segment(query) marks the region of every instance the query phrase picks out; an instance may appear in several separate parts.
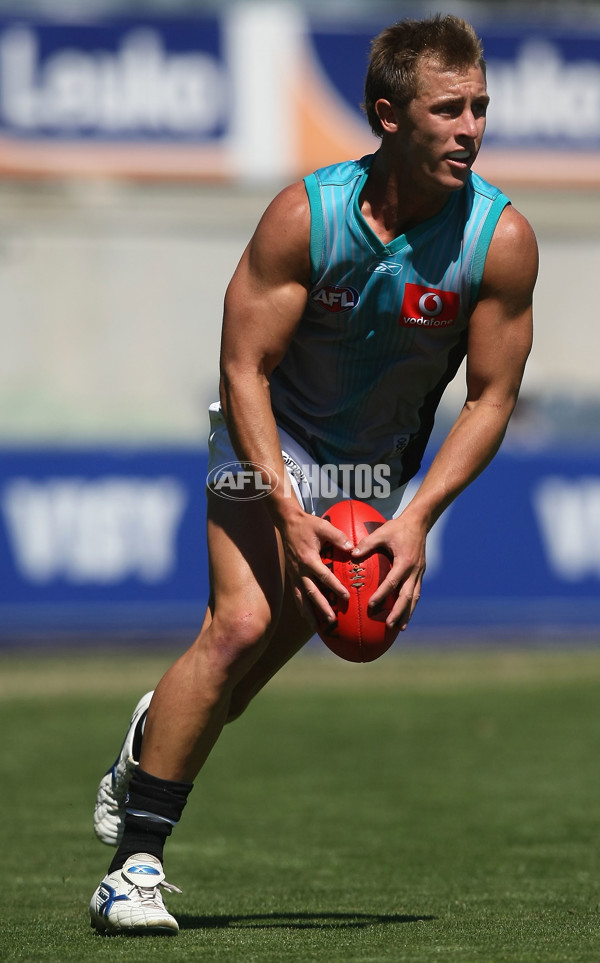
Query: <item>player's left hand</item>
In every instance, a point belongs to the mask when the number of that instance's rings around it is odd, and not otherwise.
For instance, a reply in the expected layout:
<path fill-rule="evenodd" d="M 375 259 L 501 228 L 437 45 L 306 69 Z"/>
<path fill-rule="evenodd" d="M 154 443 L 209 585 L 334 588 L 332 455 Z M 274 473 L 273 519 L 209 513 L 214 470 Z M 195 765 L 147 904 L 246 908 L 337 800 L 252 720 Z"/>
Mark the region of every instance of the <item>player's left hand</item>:
<path fill-rule="evenodd" d="M 385 598 L 391 594 L 396 596 L 396 600 L 385 622 L 390 629 L 399 628 L 400 632 L 406 629 L 420 598 L 422 582 L 426 567 L 426 554 L 425 550 L 426 532 L 420 527 L 406 522 L 400 517 L 384 523 L 375 531 L 361 540 L 351 554 L 352 558 L 363 558 L 376 551 L 387 555 L 392 560 L 392 567 L 369 601 L 369 610 L 374 614 Z"/>

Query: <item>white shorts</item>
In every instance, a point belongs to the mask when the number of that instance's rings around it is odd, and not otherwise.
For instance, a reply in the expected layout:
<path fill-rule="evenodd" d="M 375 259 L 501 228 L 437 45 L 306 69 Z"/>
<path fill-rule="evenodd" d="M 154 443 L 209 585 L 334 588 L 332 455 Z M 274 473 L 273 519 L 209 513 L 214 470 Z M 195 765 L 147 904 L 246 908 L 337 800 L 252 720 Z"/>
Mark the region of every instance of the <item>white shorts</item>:
<path fill-rule="evenodd" d="M 292 488 L 304 510 L 311 514 L 321 516 L 333 504 L 349 496 L 326 469 L 318 465 L 310 455 L 283 429 L 278 426 L 283 458 Z M 240 463 L 231 443 L 220 403 L 216 402 L 209 406 L 210 425 L 208 470 L 207 485 L 216 492 L 215 480 L 221 471 L 226 468 L 230 477 L 247 471 Z M 379 511 L 384 518 L 391 519 L 400 513 L 401 502 L 406 486 L 401 486 L 392 490 L 376 483 L 365 488 L 367 497 L 360 496 L 360 500 L 366 502 Z M 364 466 L 365 470 L 371 466 Z"/>

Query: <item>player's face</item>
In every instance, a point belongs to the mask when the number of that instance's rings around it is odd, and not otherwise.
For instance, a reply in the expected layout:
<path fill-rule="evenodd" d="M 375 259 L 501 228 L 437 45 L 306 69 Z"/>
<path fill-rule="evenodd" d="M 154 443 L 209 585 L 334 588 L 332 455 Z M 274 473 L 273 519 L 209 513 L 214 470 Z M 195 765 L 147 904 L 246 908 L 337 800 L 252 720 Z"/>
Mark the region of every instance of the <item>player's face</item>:
<path fill-rule="evenodd" d="M 399 132 L 403 135 L 396 140 L 404 163 L 408 165 L 411 176 L 419 186 L 448 191 L 462 187 L 479 150 L 485 128 L 487 107 L 489 102 L 484 75 L 480 67 L 476 66 L 459 72 L 442 68 L 433 60 L 424 60 L 418 68 L 419 85 L 417 94 L 399 118 Z"/>

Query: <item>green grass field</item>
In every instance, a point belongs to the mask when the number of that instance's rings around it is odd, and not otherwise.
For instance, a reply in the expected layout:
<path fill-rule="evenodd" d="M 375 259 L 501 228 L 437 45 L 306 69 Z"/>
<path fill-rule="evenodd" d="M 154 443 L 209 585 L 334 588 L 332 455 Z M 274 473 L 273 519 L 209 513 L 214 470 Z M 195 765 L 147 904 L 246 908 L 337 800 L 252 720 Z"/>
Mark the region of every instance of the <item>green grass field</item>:
<path fill-rule="evenodd" d="M 92 837 L 91 812 L 98 778 L 112 760 L 137 697 L 154 683 L 172 656 L 72 657 L 0 656 L 0 700 L 3 888 L 0 897 L 0 961 L 226 961 L 232 963 L 423 961 L 566 961 L 600 961 L 600 648 L 583 651 L 394 651 L 372 666 L 350 666 L 325 653 L 299 656 L 225 733 L 196 786 L 183 819 L 167 847 L 166 877 L 184 890 L 166 900 L 182 926 L 178 938 L 103 938 L 90 931 L 87 910 L 90 895 L 107 868 L 111 852 Z"/>

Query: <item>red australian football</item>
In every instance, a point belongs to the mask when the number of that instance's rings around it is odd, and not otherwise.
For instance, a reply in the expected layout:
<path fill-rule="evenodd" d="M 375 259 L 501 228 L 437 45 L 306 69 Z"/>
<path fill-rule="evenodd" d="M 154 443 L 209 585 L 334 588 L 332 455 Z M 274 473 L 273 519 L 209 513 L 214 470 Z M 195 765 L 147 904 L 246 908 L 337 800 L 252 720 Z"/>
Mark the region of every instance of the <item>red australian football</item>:
<path fill-rule="evenodd" d="M 343 659 L 353 662 L 370 662 L 380 657 L 394 643 L 398 630 L 391 630 L 386 627 L 385 621 L 394 603 L 394 598 L 390 594 L 375 615 L 369 615 L 367 603 L 391 568 L 390 560 L 384 553 L 376 552 L 361 560 L 355 560 L 329 543 L 323 546 L 321 553 L 322 560 L 349 592 L 349 599 L 345 601 L 333 593 L 327 593 L 327 597 L 336 615 L 336 622 L 328 623 L 323 616 L 317 613 L 318 634 L 328 648 Z M 324 513 L 323 518 L 347 535 L 354 545 L 385 522 L 384 517 L 368 503 L 347 499 L 336 503 Z"/>

